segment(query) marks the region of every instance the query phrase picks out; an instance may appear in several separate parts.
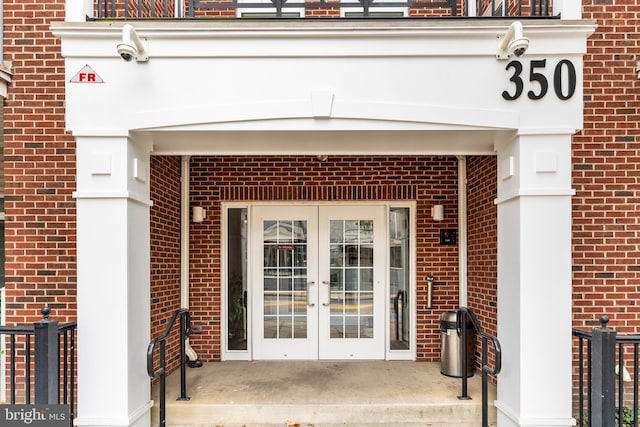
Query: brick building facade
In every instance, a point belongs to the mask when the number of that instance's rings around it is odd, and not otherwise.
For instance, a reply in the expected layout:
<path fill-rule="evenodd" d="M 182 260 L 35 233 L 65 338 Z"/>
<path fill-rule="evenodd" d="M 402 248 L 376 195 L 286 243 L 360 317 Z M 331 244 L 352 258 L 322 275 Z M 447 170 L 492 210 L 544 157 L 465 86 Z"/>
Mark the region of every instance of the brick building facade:
<path fill-rule="evenodd" d="M 383 193 L 375 200 L 410 200 L 416 202 L 416 259 L 415 274 L 416 302 L 415 359 L 435 362 L 439 355 L 438 316 L 444 310 L 456 308 L 459 299 L 458 248 L 435 244 L 440 227 L 458 227 L 458 176 L 456 155 L 331 155 L 322 163 L 313 155 L 191 155 L 191 201 L 207 207 L 207 221 L 190 227 L 190 300 L 194 323 L 202 326 L 202 332 L 192 336 L 191 344 L 205 362 L 223 359 L 223 282 L 223 203 L 240 201 L 335 202 L 363 202 Z M 60 39 L 51 32 L 51 23 L 64 21 L 69 1 L 53 0 L 36 3 L 17 0 L 3 3 L 3 57 L 12 73 L 4 108 L 6 301 L 4 307 L 7 324 L 27 323 L 39 318 L 42 305 L 49 304 L 60 321 L 75 321 L 77 312 L 77 191 L 76 138 L 67 131 L 65 89 L 76 70 L 66 69 Z M 572 198 L 572 251 L 573 327 L 591 328 L 602 313 L 610 316 L 612 326 L 625 333 L 640 333 L 640 309 L 637 304 L 640 264 L 637 188 L 640 159 L 636 145 L 638 130 L 638 32 L 639 8 L 632 3 L 613 0 L 609 2 L 583 2 L 582 19 L 595 21 L 598 29 L 589 37 L 584 62 L 584 127 L 573 138 L 571 149 L 571 185 L 577 192 Z M 167 315 L 180 306 L 180 154 L 152 155 L 149 166 L 151 198 L 150 219 L 150 335 L 157 336 Z M 495 156 L 468 155 L 468 302 L 489 331 L 497 334 L 498 300 L 498 209 L 493 201 L 498 197 L 499 164 Z M 431 221 L 430 207 L 436 202 L 445 206 L 446 220 L 442 224 Z M 436 276 L 433 308 L 426 307 L 426 277 Z M 329 196 L 329 188 L 366 188 L 360 195 L 350 192 Z M 403 187 L 406 192 L 388 193 L 389 188 Z M 550 323 L 541 309 L 540 324 Z M 301 192 L 302 188 L 314 188 L 315 193 Z"/>
<path fill-rule="evenodd" d="M 588 41 L 588 49 L 585 59 L 585 107 L 584 129 L 575 136 L 573 142 L 573 163 L 572 182 L 577 194 L 573 199 L 573 262 L 574 326 L 584 328 L 592 328 L 601 314 L 609 315 L 612 325 L 622 333 L 640 333 L 639 311 L 637 307 L 640 254 L 638 244 L 639 217 L 638 212 L 638 182 L 639 154 L 637 143 L 639 128 L 637 105 L 640 81 L 636 72 L 639 50 L 636 41 L 639 35 L 635 28 L 640 17 L 637 5 L 615 2 L 583 2 L 583 18 L 596 20 L 598 28 Z"/>

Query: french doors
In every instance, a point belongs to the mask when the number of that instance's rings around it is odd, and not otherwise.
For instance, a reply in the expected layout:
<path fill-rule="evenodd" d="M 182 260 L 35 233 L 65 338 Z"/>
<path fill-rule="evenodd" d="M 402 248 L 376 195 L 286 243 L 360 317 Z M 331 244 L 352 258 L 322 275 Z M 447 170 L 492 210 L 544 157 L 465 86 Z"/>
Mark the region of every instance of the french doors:
<path fill-rule="evenodd" d="M 353 206 L 310 206 L 306 205 L 276 206 L 253 206 L 251 233 L 257 243 L 252 247 L 253 271 L 253 359 L 385 359 L 385 324 L 384 293 L 386 288 L 385 275 L 385 207 L 381 205 Z"/>

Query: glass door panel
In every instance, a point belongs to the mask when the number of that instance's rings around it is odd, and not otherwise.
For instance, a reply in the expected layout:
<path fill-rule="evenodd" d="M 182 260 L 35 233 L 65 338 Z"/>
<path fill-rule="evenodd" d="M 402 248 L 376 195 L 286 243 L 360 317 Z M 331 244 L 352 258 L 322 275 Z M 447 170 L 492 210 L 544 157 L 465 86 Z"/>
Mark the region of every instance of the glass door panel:
<path fill-rule="evenodd" d="M 331 338 L 374 338 L 371 330 L 373 311 L 373 268 L 373 237 L 372 232 L 373 220 L 330 220 L 330 268 L 331 286 L 330 319 L 331 327 L 330 334 Z"/>
<path fill-rule="evenodd" d="M 384 263 L 385 259 L 385 210 L 383 206 L 321 206 L 319 210 L 320 277 L 324 278 L 321 285 L 327 290 L 320 292 L 321 305 L 319 319 L 320 358 L 331 359 L 384 359 L 384 308 L 383 295 L 385 287 Z"/>
<path fill-rule="evenodd" d="M 413 293 L 410 284 L 410 213 L 409 208 L 404 207 L 390 208 L 389 217 L 389 251 L 390 287 L 389 302 L 390 308 L 389 335 L 389 349 L 394 350 L 410 350 L 411 326 L 411 304 L 410 297 Z"/>
<path fill-rule="evenodd" d="M 252 247 L 253 269 L 253 359 L 383 359 L 385 354 L 385 336 L 386 244 L 385 206 L 275 206 L 256 206 L 252 208 L 251 229 L 254 243 Z"/>
<path fill-rule="evenodd" d="M 315 282 L 317 275 L 317 208 L 304 206 L 257 206 L 253 208 L 252 232 L 257 241 L 253 252 L 255 259 L 261 261 L 259 268 L 255 268 L 254 306 L 261 310 L 254 314 L 254 359 L 317 359 L 317 310 L 315 302 L 317 299 Z"/>
<path fill-rule="evenodd" d="M 306 286 L 308 282 L 307 269 L 307 220 L 267 220 L 263 222 L 264 250 L 263 265 L 264 303 L 264 337 L 269 339 L 288 338 L 307 338 Z M 295 280 L 297 285 L 295 290 L 293 284 Z"/>
<path fill-rule="evenodd" d="M 247 303 L 248 299 L 247 256 L 247 208 L 230 208 L 227 212 L 227 314 L 226 322 L 227 329 L 227 351 L 246 351 L 248 347 L 248 320 Z"/>

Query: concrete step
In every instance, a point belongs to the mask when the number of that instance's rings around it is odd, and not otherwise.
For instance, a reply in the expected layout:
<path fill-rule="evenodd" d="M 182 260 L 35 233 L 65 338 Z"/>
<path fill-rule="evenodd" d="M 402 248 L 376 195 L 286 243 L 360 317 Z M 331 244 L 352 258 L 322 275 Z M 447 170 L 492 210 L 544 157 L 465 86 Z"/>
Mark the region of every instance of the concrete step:
<path fill-rule="evenodd" d="M 206 364 L 201 368 L 187 370 L 187 394 L 192 399 L 188 401 L 176 401 L 179 394 L 179 376 L 174 372 L 167 381 L 166 427 L 380 427 L 384 426 L 429 427 L 481 427 L 481 404 L 480 379 L 478 375 L 469 379 L 469 400 L 458 400 L 461 380 L 443 376 L 438 363 L 396 362 L 224 362 Z M 489 406 L 489 420 L 495 424 L 496 410 L 492 405 L 495 399 L 495 387 L 490 387 Z M 152 411 L 152 426 L 158 426 L 158 389 L 156 385 L 152 396 L 156 404 Z"/>
<path fill-rule="evenodd" d="M 399 404 L 334 404 L 295 405 L 279 404 L 223 405 L 201 404 L 190 405 L 189 402 L 180 402 L 169 405 L 167 411 L 167 426 L 202 427 L 206 426 L 225 427 L 251 427 L 255 426 L 304 427 L 370 426 L 374 427 L 387 426 L 428 426 L 433 427 L 480 426 L 481 414 L 480 404 L 465 404 L 457 405 L 445 404 L 439 405 Z M 490 420 L 495 422 L 495 408 L 490 407 Z"/>
<path fill-rule="evenodd" d="M 449 423 L 429 422 L 424 421 L 415 423 L 408 422 L 396 423 L 323 423 L 319 424 L 311 423 L 298 423 L 294 422 L 288 423 L 267 424 L 263 423 L 255 424 L 249 424 L 245 423 L 239 424 L 174 424 L 167 423 L 167 426 L 184 427 L 391 427 L 389 426 L 398 427 L 481 427 L 480 423 L 477 424 L 465 422 L 453 422 Z M 489 427 L 496 427 L 496 422 L 489 423 Z"/>
<path fill-rule="evenodd" d="M 302 423 L 290 422 L 271 424 L 259 423 L 255 424 L 251 423 L 231 424 L 210 424 L 206 423 L 196 424 L 175 424 L 167 423 L 167 426 L 180 427 L 391 427 L 480 427 L 482 423 L 456 422 L 448 422 L 444 423 L 423 421 L 414 423 L 413 422 L 389 423 L 325 423 Z M 489 423 L 489 427 L 496 427 L 497 423 Z"/>

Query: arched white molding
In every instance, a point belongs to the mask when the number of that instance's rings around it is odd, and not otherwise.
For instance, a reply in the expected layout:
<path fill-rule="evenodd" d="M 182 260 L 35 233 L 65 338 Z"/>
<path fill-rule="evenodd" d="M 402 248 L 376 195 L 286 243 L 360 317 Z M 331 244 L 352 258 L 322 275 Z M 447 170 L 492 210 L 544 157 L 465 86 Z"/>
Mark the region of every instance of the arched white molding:
<path fill-rule="evenodd" d="M 519 115 L 516 111 L 489 109 L 481 109 L 439 105 L 388 103 L 351 100 L 337 100 L 333 101 L 330 115 L 318 118 L 314 115 L 312 101 L 302 100 L 245 103 L 201 105 L 175 109 L 161 109 L 133 112 L 128 115 L 127 129 L 138 130 L 215 130 L 220 124 L 235 123 L 243 130 L 253 127 L 249 122 L 296 119 L 308 119 L 307 130 L 345 130 L 334 119 L 394 122 L 387 128 L 396 129 L 404 124 L 418 124 L 422 127 L 427 125 L 431 130 L 490 129 L 518 129 Z M 257 124 L 254 129 L 259 129 L 266 125 Z M 378 126 L 370 125 L 372 129 Z M 283 125 L 282 130 L 288 129 Z"/>
<path fill-rule="evenodd" d="M 264 102 L 250 102 L 143 111 L 129 114 L 125 126 L 139 137 L 152 139 L 155 154 L 276 154 L 284 152 L 294 154 L 316 154 L 320 151 L 335 154 L 352 154 L 367 153 L 383 155 L 398 154 L 473 154 L 495 155 L 493 147 L 497 139 L 514 133 L 519 124 L 519 115 L 514 111 L 403 103 L 387 103 L 356 100 L 335 100 L 325 95 L 323 113 L 317 117 L 318 103 L 311 97 L 302 100 Z"/>

